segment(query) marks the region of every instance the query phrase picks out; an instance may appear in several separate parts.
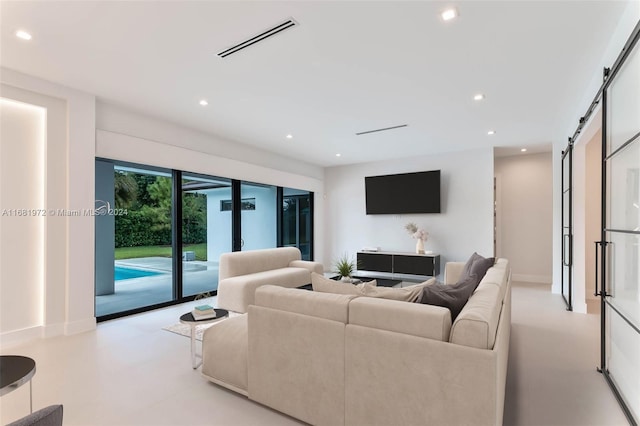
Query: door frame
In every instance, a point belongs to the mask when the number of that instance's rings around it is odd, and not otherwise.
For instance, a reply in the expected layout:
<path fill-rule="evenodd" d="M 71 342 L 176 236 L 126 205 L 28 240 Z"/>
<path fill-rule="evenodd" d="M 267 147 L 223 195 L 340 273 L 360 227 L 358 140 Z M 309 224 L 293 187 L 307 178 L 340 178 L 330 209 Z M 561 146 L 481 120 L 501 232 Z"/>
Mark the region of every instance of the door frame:
<path fill-rule="evenodd" d="M 566 305 L 568 312 L 573 310 L 573 229 L 573 143 L 570 139 L 566 148 L 562 151 L 561 168 L 561 192 L 562 196 L 561 203 L 561 239 L 562 243 L 561 258 L 561 294 Z M 568 182 L 568 188 L 565 189 L 565 173 L 567 174 Z M 565 224 L 565 211 L 567 211 L 568 223 Z M 565 193 L 568 193 L 568 202 L 565 202 Z M 565 282 L 565 267 L 567 272 L 567 282 Z M 565 296 L 565 285 L 569 293 Z M 569 163 L 565 166 L 566 159 Z"/>

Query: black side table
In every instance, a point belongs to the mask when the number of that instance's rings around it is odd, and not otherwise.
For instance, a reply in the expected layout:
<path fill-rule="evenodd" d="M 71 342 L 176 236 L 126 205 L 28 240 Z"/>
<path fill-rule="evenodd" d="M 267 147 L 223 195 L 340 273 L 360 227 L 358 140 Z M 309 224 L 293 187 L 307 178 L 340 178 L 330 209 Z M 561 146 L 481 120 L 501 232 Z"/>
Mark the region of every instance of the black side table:
<path fill-rule="evenodd" d="M 32 404 L 32 378 L 35 374 L 36 370 L 36 364 L 34 360 L 28 357 L 9 355 L 2 355 L 0 358 L 0 396 L 7 394 L 20 387 L 28 381 L 30 389 L 30 412 L 33 413 Z"/>
<path fill-rule="evenodd" d="M 215 308 L 216 317 L 207 319 L 195 320 L 191 312 L 184 314 L 180 317 L 180 322 L 183 324 L 187 324 L 190 326 L 191 354 L 192 368 L 197 369 L 202 363 L 202 355 L 196 353 L 196 326 L 211 323 L 219 320 L 228 317 L 229 313 L 227 310 Z M 201 360 L 198 362 L 198 358 Z"/>

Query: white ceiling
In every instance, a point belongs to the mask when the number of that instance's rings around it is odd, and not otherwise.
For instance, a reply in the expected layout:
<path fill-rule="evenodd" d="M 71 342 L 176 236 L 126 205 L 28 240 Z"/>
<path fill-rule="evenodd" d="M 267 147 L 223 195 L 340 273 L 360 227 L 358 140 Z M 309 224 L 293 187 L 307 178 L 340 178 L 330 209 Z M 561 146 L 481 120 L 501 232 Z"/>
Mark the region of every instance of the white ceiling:
<path fill-rule="evenodd" d="M 621 1 L 460 1 L 456 2 L 338 1 L 257 1 L 63 2 L 1 1 L 0 62 L 2 66 L 95 94 L 99 99 L 243 143 L 322 166 L 327 166 L 493 146 L 537 149 L 564 135 L 586 88 L 597 69 L 610 37 L 628 2 Z M 215 53 L 275 25 L 292 16 L 300 25 L 222 60 Z M 438 15 L 447 5 L 455 5 L 461 15 L 453 22 L 443 22 Z M 404 124 L 409 127 L 356 137 L 356 132 Z M 34 37 L 28 43 L 13 36 L 17 28 L 29 31 Z M 487 95 L 483 102 L 475 102 L 472 98 L 478 91 Z M 204 97 L 210 102 L 206 108 L 197 103 Z"/>

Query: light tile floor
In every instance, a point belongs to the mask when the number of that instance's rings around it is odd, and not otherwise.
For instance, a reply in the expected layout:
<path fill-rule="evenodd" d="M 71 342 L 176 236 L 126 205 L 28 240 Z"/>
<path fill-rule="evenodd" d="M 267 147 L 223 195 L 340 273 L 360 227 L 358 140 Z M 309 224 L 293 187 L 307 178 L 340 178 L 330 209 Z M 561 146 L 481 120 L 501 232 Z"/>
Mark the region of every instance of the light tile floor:
<path fill-rule="evenodd" d="M 37 371 L 33 381 L 34 409 L 57 403 L 64 403 L 64 425 L 296 425 L 300 422 L 210 383 L 201 377 L 199 370 L 191 370 L 188 339 L 160 328 L 177 322 L 180 314 L 189 311 L 195 302 L 98 324 L 97 330 L 73 336 L 50 338 L 0 350 L 1 354 L 20 354 L 33 357 L 37 362 Z M 551 294 L 548 287 L 514 283 L 511 345 L 505 407 L 505 425 L 626 425 L 626 420 L 604 380 L 595 370 L 598 358 L 599 333 L 597 316 L 565 312 L 560 296 Z M 24 386 L 0 399 L 0 423 L 5 424 L 26 414 L 29 409 L 29 387 Z M 216 304 L 214 297 L 207 302 Z"/>

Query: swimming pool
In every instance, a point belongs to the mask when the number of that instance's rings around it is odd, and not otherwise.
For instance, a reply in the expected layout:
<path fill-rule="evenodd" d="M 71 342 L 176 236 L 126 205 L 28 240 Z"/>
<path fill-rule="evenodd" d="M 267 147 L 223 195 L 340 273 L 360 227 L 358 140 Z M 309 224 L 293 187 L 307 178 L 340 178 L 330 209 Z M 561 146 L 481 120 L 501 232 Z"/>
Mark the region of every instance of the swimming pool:
<path fill-rule="evenodd" d="M 161 273 L 159 272 L 144 270 L 126 267 L 115 266 L 114 269 L 115 273 L 114 276 L 114 280 L 117 281 L 135 278 L 146 277 L 150 276 L 161 275 Z"/>

